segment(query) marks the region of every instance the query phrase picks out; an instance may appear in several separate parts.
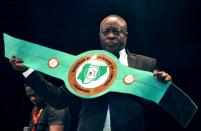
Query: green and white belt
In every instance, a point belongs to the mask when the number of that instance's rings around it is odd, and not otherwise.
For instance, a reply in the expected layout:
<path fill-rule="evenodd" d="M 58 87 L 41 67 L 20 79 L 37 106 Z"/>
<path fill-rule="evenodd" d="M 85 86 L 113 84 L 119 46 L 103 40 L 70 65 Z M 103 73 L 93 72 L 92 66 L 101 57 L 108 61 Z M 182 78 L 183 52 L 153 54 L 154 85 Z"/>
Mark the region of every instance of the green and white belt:
<path fill-rule="evenodd" d="M 115 92 L 129 94 L 137 96 L 151 101 L 159 105 L 173 116 L 184 127 L 186 127 L 192 118 L 197 109 L 197 107 L 191 99 L 182 91 L 174 85 L 171 81 L 165 84 L 160 82 L 155 78 L 151 72 L 144 71 L 132 68 L 127 67 L 121 64 L 116 57 L 112 54 L 106 51 L 102 50 L 98 50 L 88 51 L 76 56 L 29 42 L 4 34 L 5 52 L 5 57 L 10 58 L 14 55 L 19 58 L 23 59 L 26 66 L 56 78 L 63 80 L 65 84 L 67 89 L 73 94 L 79 97 L 87 99 L 95 98 L 103 95 L 109 92 Z M 184 98 L 183 100 L 178 102 L 178 98 Z M 173 94 L 176 97 L 172 97 Z M 177 112 L 180 114 L 175 114 Z"/>

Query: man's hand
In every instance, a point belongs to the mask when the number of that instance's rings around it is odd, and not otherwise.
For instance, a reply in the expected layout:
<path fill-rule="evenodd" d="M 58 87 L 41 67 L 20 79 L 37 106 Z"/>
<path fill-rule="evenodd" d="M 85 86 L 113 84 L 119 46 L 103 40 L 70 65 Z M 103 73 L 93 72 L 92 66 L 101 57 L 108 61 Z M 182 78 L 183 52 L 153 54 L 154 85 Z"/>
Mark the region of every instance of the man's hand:
<path fill-rule="evenodd" d="M 13 68 L 13 69 L 24 72 L 25 71 L 29 68 L 22 64 L 23 62 L 23 60 L 19 58 L 16 58 L 14 55 L 9 61 L 9 62 Z"/>
<path fill-rule="evenodd" d="M 164 83 L 168 82 L 168 81 L 172 80 L 172 77 L 167 73 L 163 71 L 154 70 L 153 73 L 154 76 L 160 81 Z"/>

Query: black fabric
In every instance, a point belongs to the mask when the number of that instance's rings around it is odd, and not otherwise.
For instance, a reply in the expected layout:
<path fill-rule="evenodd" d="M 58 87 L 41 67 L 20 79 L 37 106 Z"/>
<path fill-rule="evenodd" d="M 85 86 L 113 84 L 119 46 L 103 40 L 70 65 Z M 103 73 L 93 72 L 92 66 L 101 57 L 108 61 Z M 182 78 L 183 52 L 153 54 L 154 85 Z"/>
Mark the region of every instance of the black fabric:
<path fill-rule="evenodd" d="M 112 54 L 115 55 L 118 60 L 120 56 L 119 53 L 119 52 L 116 52 Z"/>
<path fill-rule="evenodd" d="M 42 112 L 40 117 L 39 118 L 38 122 L 35 128 L 35 131 L 49 131 L 49 126 L 54 125 L 64 125 L 64 130 L 67 131 L 69 130 L 70 122 L 70 117 L 68 108 L 57 110 L 52 107 L 49 105 L 45 105 Z M 34 111 L 32 109 L 32 113 L 31 113 L 29 125 L 30 129 L 32 129 L 34 125 L 33 116 Z"/>
<path fill-rule="evenodd" d="M 81 109 L 79 117 L 78 131 L 103 131 L 104 124 L 105 122 L 108 104 L 110 108 L 111 124 L 112 131 L 145 131 L 144 118 L 144 101 L 137 97 L 131 95 L 116 93 L 109 93 L 98 98 L 92 99 L 81 99 Z M 40 75 L 36 71 L 29 76 L 26 80 L 32 87 L 39 96 L 43 97 L 53 106 L 59 108 L 67 106 L 74 101 L 80 99 L 71 95 L 66 89 L 62 88 L 58 88 L 49 83 Z M 142 70 L 151 71 L 156 68 L 156 60 L 152 58 L 140 55 L 133 54 L 128 51 L 128 66 Z"/>

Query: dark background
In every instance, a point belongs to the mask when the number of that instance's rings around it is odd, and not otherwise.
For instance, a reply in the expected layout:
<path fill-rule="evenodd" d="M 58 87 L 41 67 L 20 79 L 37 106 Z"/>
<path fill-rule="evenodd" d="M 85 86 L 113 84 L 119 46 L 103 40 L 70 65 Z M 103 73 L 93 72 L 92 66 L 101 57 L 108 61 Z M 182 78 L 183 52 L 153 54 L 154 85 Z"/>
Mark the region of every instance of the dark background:
<path fill-rule="evenodd" d="M 48 0 L 22 0 L 16 1 L 14 0 L 0 1 L 0 79 L 1 83 L 0 90 L 1 109 L 0 130 L 3 131 L 21 131 L 22 127 L 27 125 L 29 115 L 32 105 L 27 98 L 24 91 L 21 74 L 13 70 L 9 64 L 8 59 L 4 58 L 4 46 L 2 38 L 2 32 L 7 33 L 13 36 L 43 45 L 51 48 L 60 50 L 71 54 L 76 55 L 88 50 L 101 49 L 99 42 L 99 38 L 98 34 L 100 21 L 106 16 L 112 14 L 116 14 L 124 17 L 128 24 L 128 31 L 129 33 L 127 47 L 130 51 L 152 57 L 157 58 L 161 69 L 166 71 L 173 76 L 173 82 L 177 85 L 190 96 L 199 107 L 201 106 L 200 97 L 201 66 L 200 57 L 201 48 L 200 44 L 201 32 L 201 17 L 201 0 L 58 0 L 54 1 Z M 189 126 L 185 129 L 181 128 L 172 118 L 163 119 L 158 124 L 158 130 L 197 131 L 201 130 L 200 122 L 201 118 L 200 110 L 198 110 Z M 46 76 L 50 81 L 57 85 L 63 84 L 61 81 Z M 79 104 L 75 104 L 72 110 L 77 110 Z M 163 128 L 165 122 L 168 127 Z M 74 122 L 77 118 L 72 118 Z M 159 113 L 157 117 L 160 117 L 160 111 Z"/>

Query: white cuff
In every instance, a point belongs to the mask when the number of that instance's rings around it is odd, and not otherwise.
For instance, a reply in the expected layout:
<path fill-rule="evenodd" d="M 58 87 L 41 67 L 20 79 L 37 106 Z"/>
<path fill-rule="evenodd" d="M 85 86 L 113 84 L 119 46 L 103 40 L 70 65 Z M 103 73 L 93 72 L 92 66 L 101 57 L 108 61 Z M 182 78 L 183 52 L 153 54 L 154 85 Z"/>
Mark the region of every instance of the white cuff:
<path fill-rule="evenodd" d="M 33 71 L 34 73 L 34 69 L 29 68 L 29 69 L 22 73 L 25 78 L 27 78 Z"/>

